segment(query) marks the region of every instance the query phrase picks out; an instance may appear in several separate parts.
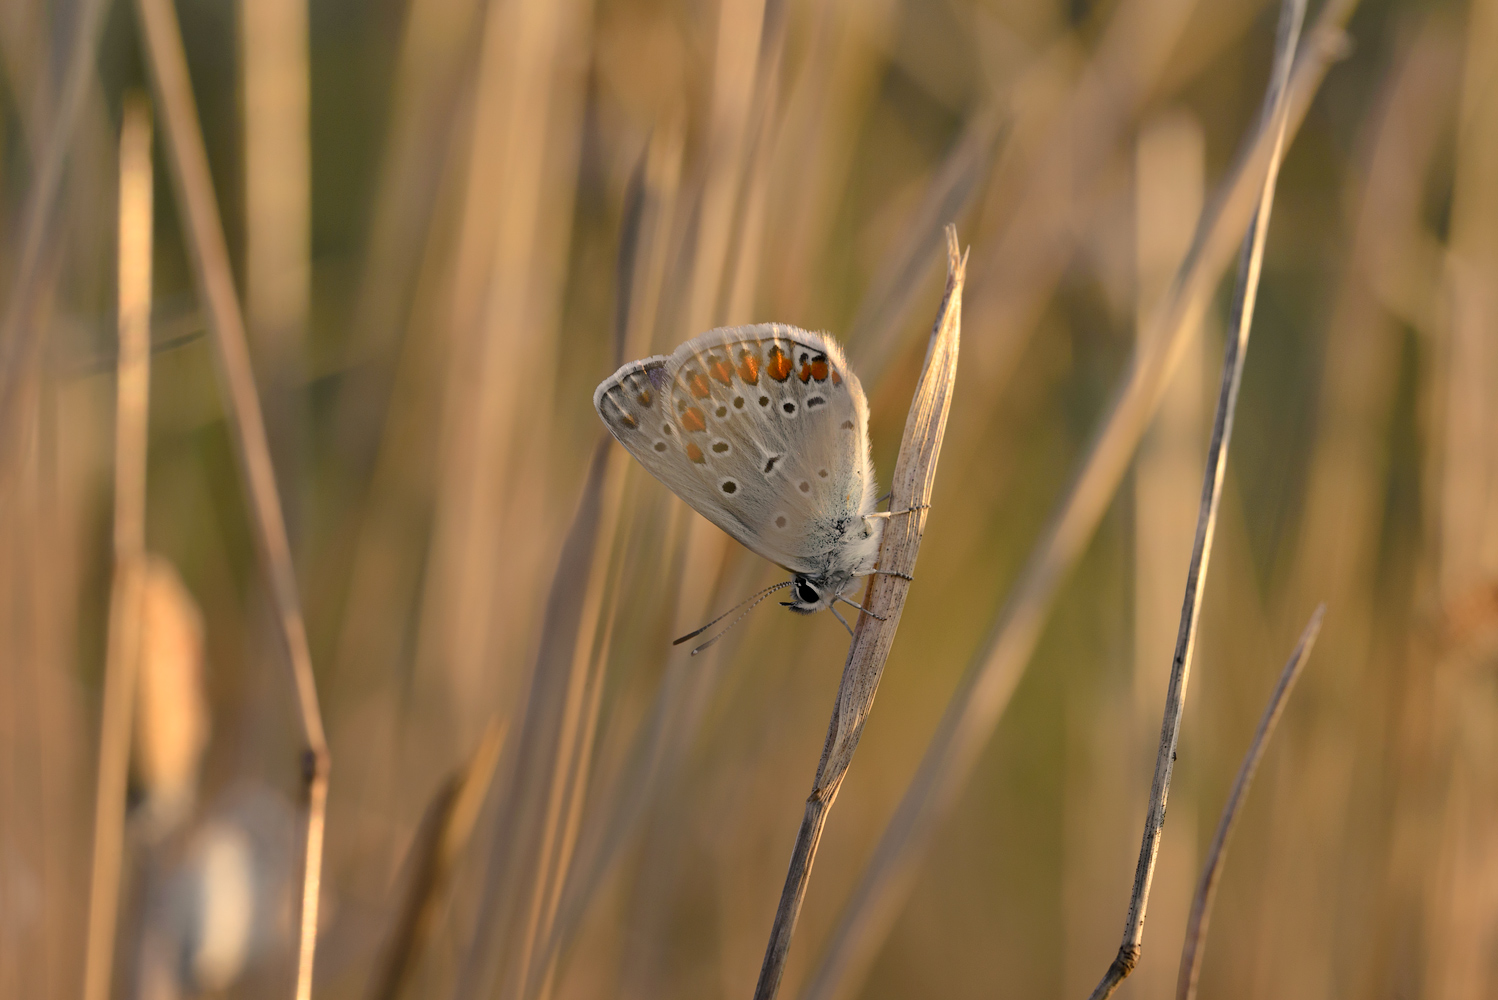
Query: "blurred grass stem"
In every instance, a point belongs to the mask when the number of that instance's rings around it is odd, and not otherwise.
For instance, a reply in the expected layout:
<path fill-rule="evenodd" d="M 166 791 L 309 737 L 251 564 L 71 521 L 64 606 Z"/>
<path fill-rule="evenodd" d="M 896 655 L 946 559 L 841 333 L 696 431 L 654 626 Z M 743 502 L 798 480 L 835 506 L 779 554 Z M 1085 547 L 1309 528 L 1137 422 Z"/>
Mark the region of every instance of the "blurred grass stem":
<path fill-rule="evenodd" d="M 887 520 L 879 556 L 879 567 L 892 572 L 872 576 L 848 655 L 828 733 L 795 847 L 754 995 L 757 1000 L 771 1000 L 778 992 L 789 948 L 827 816 L 849 768 L 898 627 L 924 529 L 956 375 L 960 338 L 961 306 L 967 259 L 959 248 L 955 227 L 947 226 L 947 276 L 946 290 L 934 325 L 921 378 L 914 395 L 892 479 L 891 510 L 916 512 Z"/>
<path fill-rule="evenodd" d="M 262 414 L 247 347 L 245 329 L 194 100 L 180 28 L 171 0 L 137 0 L 136 6 L 142 42 L 163 121 L 179 213 L 183 221 L 195 282 L 212 332 L 220 384 L 226 400 L 225 412 L 239 459 L 248 505 L 291 671 L 306 748 L 303 764 L 308 806 L 295 995 L 298 1000 L 310 999 L 316 939 L 330 762 L 295 573 Z"/>
<path fill-rule="evenodd" d="M 1165 713 L 1144 832 L 1124 936 L 1117 955 L 1089 1000 L 1105 1000 L 1133 970 L 1141 952 L 1146 908 L 1163 830 L 1167 800 L 1181 729 L 1187 688 L 1231 437 L 1280 161 L 1283 154 L 1287 122 L 1288 86 L 1305 12 L 1305 0 L 1287 0 L 1282 8 L 1270 87 L 1266 95 L 1262 119 L 1274 129 L 1275 141 L 1255 214 L 1242 246 L 1238 281 L 1229 322 L 1220 392 L 1208 453 L 1196 533 L 1167 694 Z"/>
<path fill-rule="evenodd" d="M 1207 852 L 1207 858 L 1192 903 L 1185 936 L 1176 993 L 1177 1000 L 1195 1000 L 1204 944 L 1216 891 L 1226 853 L 1227 842 L 1262 757 L 1295 684 L 1309 656 L 1320 630 L 1325 608 L 1323 603 L 1314 612 L 1283 670 L 1267 705 L 1225 804 L 1216 832 Z"/>
<path fill-rule="evenodd" d="M 149 406 L 152 251 L 152 199 L 151 120 L 149 106 L 138 93 L 125 100 L 119 155 L 118 310 L 119 337 L 115 427 L 114 572 L 111 591 L 101 727 L 83 1000 L 109 1000 L 125 833 L 124 828 L 134 700 L 141 645 L 145 563 L 146 462 Z"/>
<path fill-rule="evenodd" d="M 505 740 L 507 723 L 491 723 L 467 764 L 452 774 L 433 797 L 408 855 L 413 872 L 393 932 L 369 996 L 373 1000 L 397 1000 L 405 990 L 439 926 L 442 908 L 453 876 L 470 841 L 484 802 L 491 788 Z"/>
<path fill-rule="evenodd" d="M 44 326 L 36 321 L 35 310 L 46 281 L 42 280 L 49 242 L 57 238 L 55 214 L 68 154 L 95 69 L 96 53 L 106 20 L 108 0 L 83 0 L 77 17 L 61 91 L 52 122 L 21 211 L 21 247 L 0 325 L 0 428 L 12 429 L 22 424 L 16 419 L 26 375 L 39 356 Z M 0 436 L 0 450 L 14 446 L 7 433 Z"/>
<path fill-rule="evenodd" d="M 919 853 L 966 781 L 1028 665 L 1055 593 L 1085 548 L 1118 487 L 1162 397 L 1166 383 L 1183 354 L 1186 339 L 1197 330 L 1211 294 L 1253 215 L 1273 153 L 1282 141 L 1278 128 L 1264 122 L 1202 215 L 1192 247 L 1140 340 L 1141 350 L 1105 422 L 1101 426 L 1073 484 L 1013 588 L 988 637 L 950 699 L 945 714 L 853 894 L 805 996 L 817 1000 L 849 995 L 865 976 L 914 879 Z M 1300 54 L 1287 91 L 1285 138 L 1299 125 L 1330 64 L 1346 50 L 1343 27 L 1357 0 L 1328 0 Z"/>

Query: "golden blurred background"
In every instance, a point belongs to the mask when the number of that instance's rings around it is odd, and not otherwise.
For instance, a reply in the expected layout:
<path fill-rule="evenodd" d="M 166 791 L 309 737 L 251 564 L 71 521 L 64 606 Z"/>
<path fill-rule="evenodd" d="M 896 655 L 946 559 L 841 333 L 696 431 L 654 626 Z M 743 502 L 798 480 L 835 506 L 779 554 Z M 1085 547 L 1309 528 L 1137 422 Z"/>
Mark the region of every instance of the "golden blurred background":
<path fill-rule="evenodd" d="M 751 996 L 848 640 L 833 618 L 761 609 L 701 657 L 669 642 L 783 575 L 683 506 L 606 436 L 590 393 L 623 360 L 666 351 L 712 326 L 774 320 L 831 332 L 845 344 L 871 402 L 874 459 L 886 485 L 942 287 L 944 223 L 970 248 L 957 385 L 919 567 L 862 746 L 830 815 L 780 993 L 787 998 L 1085 997 L 1117 950 L 1150 784 L 1234 282 L 1230 260 L 1207 265 L 1208 298 L 1133 460 L 1044 613 L 1045 630 L 994 723 L 921 814 L 926 824 L 860 944 L 829 965 L 891 815 L 1084 461 L 1194 237 L 1241 181 L 1274 54 L 1278 6 L 1257 0 L 9 0 L 0 7 L 0 959 L 0 997 L 174 998 L 679 998 Z M 1203 997 L 1490 999 L 1498 982 L 1498 1 L 1323 0 L 1309 9 L 1302 48 L 1328 63 L 1304 81 L 1279 180 L 1142 960 L 1119 997 L 1172 995 L 1191 894 L 1229 788 L 1284 660 L 1318 601 L 1326 623 L 1242 811 L 1206 946 Z M 313 972 L 301 922 L 308 829 L 316 834 L 324 732 L 329 766 Z"/>

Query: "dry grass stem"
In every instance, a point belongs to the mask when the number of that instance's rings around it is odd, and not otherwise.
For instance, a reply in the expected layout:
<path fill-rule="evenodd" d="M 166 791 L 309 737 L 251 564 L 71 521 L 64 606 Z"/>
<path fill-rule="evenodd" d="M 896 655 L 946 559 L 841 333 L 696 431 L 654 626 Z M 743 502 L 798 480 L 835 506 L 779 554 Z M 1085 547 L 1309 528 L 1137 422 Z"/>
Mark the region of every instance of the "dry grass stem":
<path fill-rule="evenodd" d="M 147 557 L 143 579 L 142 624 L 135 717 L 134 768 L 144 795 L 138 810 L 143 834 L 153 840 L 178 827 L 190 814 L 197 795 L 202 759 L 211 735 L 211 720 L 203 679 L 205 633 L 202 613 L 171 561 L 154 554 Z"/>
<path fill-rule="evenodd" d="M 850 900 L 806 995 L 811 1000 L 847 996 L 864 977 L 914 877 L 916 862 L 934 827 L 956 798 L 1027 667 L 1055 593 L 1086 546 L 1125 473 L 1141 437 L 1149 425 L 1188 338 L 1197 330 L 1207 302 L 1255 210 L 1280 132 L 1269 121 L 1263 123 L 1201 217 L 1192 248 L 1140 339 L 1141 349 L 1109 415 L 1100 428 L 1074 482 L 1032 554 L 983 645 L 949 701 L 947 710 Z M 1346 50 L 1342 28 L 1356 0 L 1331 0 L 1323 9 L 1296 62 L 1286 96 L 1287 139 L 1299 125 L 1330 64 Z"/>
<path fill-rule="evenodd" d="M 259 0 L 239 5 L 245 202 L 244 311 L 259 374 L 270 443 L 285 514 L 293 540 L 300 536 L 298 503 L 307 416 L 301 389 L 306 379 L 304 345 L 311 299 L 311 152 L 308 0 Z"/>
<path fill-rule="evenodd" d="M 618 513 L 621 475 L 609 476 L 611 438 L 600 439 L 572 523 L 561 552 L 547 602 L 524 718 L 518 734 L 513 771 L 506 776 L 490 849 L 489 871 L 458 995 L 487 996 L 500 975 L 510 996 L 526 988 L 548 898 L 563 878 L 573 845 L 565 833 L 571 798 L 582 791 L 573 781 L 596 705 L 590 696 L 598 681 L 589 668 L 602 600 L 602 587 Z"/>
<path fill-rule="evenodd" d="M 408 853 L 406 865 L 410 875 L 395 924 L 369 994 L 370 1000 L 397 1000 L 409 986 L 416 968 L 430 945 L 437 930 L 452 877 L 469 842 L 490 789 L 503 750 L 507 724 L 491 723 L 467 764 L 446 780 L 430 802 Z"/>
<path fill-rule="evenodd" d="M 240 463 L 243 486 L 291 673 L 306 747 L 304 763 L 308 808 L 298 942 L 296 999 L 308 1000 L 311 993 L 326 816 L 329 758 L 299 594 L 258 395 L 247 349 L 245 328 L 195 105 L 180 29 L 171 0 L 137 0 L 136 8 L 145 54 L 163 121 L 179 214 L 183 220 L 195 283 L 212 331 L 221 389 L 226 397 L 225 410 Z"/>
<path fill-rule="evenodd" d="M 850 327 L 847 339 L 862 380 L 869 385 L 878 384 L 897 349 L 903 348 L 904 317 L 930 274 L 949 220 L 961 221 L 984 187 L 1006 138 L 1006 124 L 997 108 L 976 111 L 936 172 L 902 236 L 892 242 L 889 253 L 880 261 Z"/>
<path fill-rule="evenodd" d="M 20 250 L 0 323 L 0 429 L 0 453 L 14 446 L 11 429 L 23 425 L 17 417 L 26 378 L 40 354 L 45 326 L 35 314 L 46 281 L 42 280 L 50 245 L 57 239 L 56 212 L 69 152 L 95 71 L 95 60 L 109 5 L 106 0 L 84 0 L 77 13 L 62 87 L 40 155 L 35 158 L 35 173 L 22 207 Z"/>
<path fill-rule="evenodd" d="M 1091 996 L 1091 1000 L 1105 1000 L 1132 971 L 1140 956 L 1146 907 L 1164 825 L 1166 805 L 1184 711 L 1185 697 L 1200 619 L 1200 613 L 1250 330 L 1287 121 L 1288 86 L 1305 10 L 1305 0 L 1286 0 L 1282 10 L 1270 87 L 1265 99 L 1262 121 L 1275 131 L 1276 139 L 1252 225 L 1244 239 L 1224 355 L 1222 381 L 1209 447 L 1196 532 L 1167 694 L 1165 712 L 1145 827 L 1124 936 L 1117 955 Z"/>
<path fill-rule="evenodd" d="M 947 287 L 933 329 L 922 374 L 913 398 L 892 478 L 891 511 L 911 511 L 909 515 L 889 518 L 881 545 L 878 565 L 885 571 L 872 578 L 854 633 L 823 750 L 798 836 L 754 995 L 757 1000 L 771 1000 L 777 993 L 826 818 L 850 765 L 875 696 L 882 671 L 895 638 L 923 533 L 955 380 L 960 341 L 961 305 L 967 258 L 959 249 L 955 227 L 947 226 Z"/>
<path fill-rule="evenodd" d="M 1326 607 L 1320 604 L 1311 617 L 1283 670 L 1262 716 L 1230 792 L 1213 839 L 1208 849 L 1200 880 L 1193 898 L 1184 941 L 1176 993 L 1177 1000 L 1193 1000 L 1196 994 L 1204 945 L 1217 886 L 1226 854 L 1227 842 L 1232 832 L 1240 808 L 1290 694 L 1309 656 L 1320 630 Z"/>
<path fill-rule="evenodd" d="M 119 154 L 118 320 L 119 338 L 115 436 L 114 573 L 111 592 L 101 728 L 84 985 L 84 1000 L 107 1000 L 110 993 L 125 832 L 124 826 L 136 676 L 140 657 L 145 566 L 146 461 L 149 407 L 152 234 L 151 120 L 149 106 L 138 95 L 125 103 Z"/>

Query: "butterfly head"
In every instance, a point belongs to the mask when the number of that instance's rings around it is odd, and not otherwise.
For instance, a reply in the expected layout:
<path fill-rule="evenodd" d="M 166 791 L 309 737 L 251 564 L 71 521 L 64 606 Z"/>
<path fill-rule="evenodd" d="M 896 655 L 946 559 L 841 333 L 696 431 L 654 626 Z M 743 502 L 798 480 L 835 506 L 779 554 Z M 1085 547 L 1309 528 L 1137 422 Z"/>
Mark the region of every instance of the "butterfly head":
<path fill-rule="evenodd" d="M 793 600 L 781 602 L 783 606 L 788 607 L 791 611 L 802 614 L 811 614 L 830 607 L 838 592 L 824 580 L 815 580 L 803 574 L 796 574 L 791 581 L 791 593 Z"/>

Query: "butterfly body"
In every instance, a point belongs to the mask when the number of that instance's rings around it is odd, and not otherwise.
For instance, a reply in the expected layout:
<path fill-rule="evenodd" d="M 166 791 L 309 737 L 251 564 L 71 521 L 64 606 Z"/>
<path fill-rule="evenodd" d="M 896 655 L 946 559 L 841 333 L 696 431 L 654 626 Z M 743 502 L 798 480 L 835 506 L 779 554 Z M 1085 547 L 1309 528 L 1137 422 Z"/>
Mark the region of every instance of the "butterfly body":
<path fill-rule="evenodd" d="M 673 353 L 626 364 L 597 387 L 593 402 L 608 429 L 647 470 L 693 508 L 756 553 L 792 572 L 790 610 L 807 614 L 830 606 L 855 578 L 873 573 L 884 523 L 875 511 L 877 489 L 868 444 L 868 408 L 862 389 L 835 340 L 782 323 L 713 329 L 683 344 Z"/>

